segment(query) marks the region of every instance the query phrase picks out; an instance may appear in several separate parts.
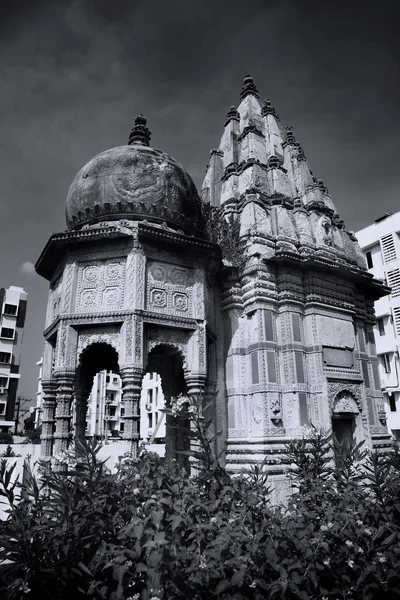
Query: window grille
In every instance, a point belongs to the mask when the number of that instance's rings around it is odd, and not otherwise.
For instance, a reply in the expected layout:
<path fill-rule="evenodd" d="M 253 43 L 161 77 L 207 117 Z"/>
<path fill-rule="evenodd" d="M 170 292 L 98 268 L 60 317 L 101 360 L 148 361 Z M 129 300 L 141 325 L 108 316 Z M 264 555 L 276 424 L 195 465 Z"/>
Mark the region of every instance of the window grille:
<path fill-rule="evenodd" d="M 387 263 L 397 258 L 396 253 L 395 243 L 394 241 L 393 234 L 388 234 L 380 239 L 382 252 L 384 262 Z"/>
<path fill-rule="evenodd" d="M 387 278 L 388 284 L 392 289 L 391 288 L 391 293 L 392 297 L 395 297 L 400 296 L 400 270 L 398 269 L 393 269 L 395 270 L 388 271 L 387 274 Z"/>
<path fill-rule="evenodd" d="M 393 308 L 394 327 L 396 335 L 400 337 L 400 307 Z"/>

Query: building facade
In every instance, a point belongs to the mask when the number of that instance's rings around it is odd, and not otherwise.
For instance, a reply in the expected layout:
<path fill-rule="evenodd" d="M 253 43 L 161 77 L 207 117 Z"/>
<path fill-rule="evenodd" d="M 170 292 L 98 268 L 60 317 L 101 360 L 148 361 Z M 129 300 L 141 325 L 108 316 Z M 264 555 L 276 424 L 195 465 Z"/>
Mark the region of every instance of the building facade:
<path fill-rule="evenodd" d="M 368 268 L 375 278 L 380 279 L 391 288 L 391 293 L 381 298 L 375 302 L 376 323 L 374 328 L 384 402 L 386 412 L 388 428 L 395 440 L 400 440 L 400 382 L 399 378 L 400 368 L 400 244 L 400 212 L 389 215 L 385 215 L 356 233 L 357 238 L 366 258 Z"/>
<path fill-rule="evenodd" d="M 0 431 L 4 431 L 13 432 L 15 425 L 15 411 L 18 385 L 20 377 L 21 347 L 25 322 L 27 301 L 27 294 L 21 287 L 11 286 L 8 288 L 0 288 L 0 307 L 1 311 L 0 316 Z"/>
<path fill-rule="evenodd" d="M 46 322 L 43 373 L 43 457 L 66 448 L 70 442 L 71 422 L 75 413 L 75 437 L 85 436 L 85 420 L 93 375 L 104 369 L 121 375 L 125 414 L 124 439 L 135 455 L 140 441 L 140 403 L 143 375 L 154 371 L 161 377 L 166 406 L 180 393 L 193 398 L 216 395 L 211 419 L 216 436 L 215 449 L 231 473 L 268 458 L 268 467 L 277 498 L 289 493 L 283 457 L 288 440 L 303 436 L 306 425 L 335 432 L 337 438 L 366 443 L 364 447 L 384 450 L 390 443 L 382 397 L 374 335 L 374 301 L 388 293 L 388 288 L 368 272 L 366 261 L 353 233 L 346 230 L 324 183 L 313 175 L 304 151 L 291 130 L 283 128 L 271 101 L 261 102 L 255 83 L 248 75 L 241 90 L 239 105 L 228 110 L 219 147 L 212 151 L 200 197 L 188 173 L 167 154 L 150 147 L 150 134 L 143 116 L 137 117 L 127 145 L 99 153 L 78 172 L 67 195 L 67 232 L 52 235 L 35 267 L 50 283 Z M 166 455 L 189 469 L 190 423 L 178 425 L 172 412 L 165 417 Z"/>

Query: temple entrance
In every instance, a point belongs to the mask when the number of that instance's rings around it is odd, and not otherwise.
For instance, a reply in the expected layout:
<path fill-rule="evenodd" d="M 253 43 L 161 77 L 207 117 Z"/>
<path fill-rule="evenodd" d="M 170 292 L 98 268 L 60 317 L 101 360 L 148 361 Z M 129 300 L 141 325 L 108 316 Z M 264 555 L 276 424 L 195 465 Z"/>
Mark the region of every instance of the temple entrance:
<path fill-rule="evenodd" d="M 332 418 L 332 428 L 335 441 L 340 445 L 350 447 L 353 443 L 354 439 L 355 425 L 355 421 L 354 417 L 350 418 L 337 418 Z"/>
<path fill-rule="evenodd" d="M 156 346 L 150 351 L 146 369 L 147 373 L 156 373 L 161 379 L 161 385 L 165 406 L 162 411 L 165 422 L 165 457 L 166 461 L 175 459 L 179 464 L 189 472 L 190 470 L 189 455 L 190 447 L 190 420 L 178 418 L 171 413 L 171 399 L 182 394 L 185 395 L 188 391 L 184 375 L 183 364 L 183 358 L 179 350 L 174 346 L 167 344 L 161 344 Z"/>
<path fill-rule="evenodd" d="M 74 439 L 83 441 L 86 437 L 95 438 L 107 443 L 109 439 L 115 437 L 123 410 L 121 402 L 118 356 L 117 351 L 110 345 L 106 343 L 93 343 L 83 350 L 76 373 L 74 391 L 75 398 L 74 423 Z M 110 390 L 114 385 L 115 391 Z"/>

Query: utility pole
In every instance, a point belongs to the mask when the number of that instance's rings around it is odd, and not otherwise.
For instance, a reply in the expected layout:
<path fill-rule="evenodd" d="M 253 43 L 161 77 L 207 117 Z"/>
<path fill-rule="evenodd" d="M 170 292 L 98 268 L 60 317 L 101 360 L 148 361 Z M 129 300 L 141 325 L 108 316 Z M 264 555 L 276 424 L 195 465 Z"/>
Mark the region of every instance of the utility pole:
<path fill-rule="evenodd" d="M 15 422 L 14 431 L 14 435 L 16 435 L 18 431 L 18 427 L 20 415 L 21 413 L 21 417 L 26 415 L 26 414 L 30 412 L 30 410 L 29 409 L 21 410 L 26 404 L 28 402 L 32 402 L 32 400 L 33 399 L 19 396 L 17 398 L 16 405 Z"/>

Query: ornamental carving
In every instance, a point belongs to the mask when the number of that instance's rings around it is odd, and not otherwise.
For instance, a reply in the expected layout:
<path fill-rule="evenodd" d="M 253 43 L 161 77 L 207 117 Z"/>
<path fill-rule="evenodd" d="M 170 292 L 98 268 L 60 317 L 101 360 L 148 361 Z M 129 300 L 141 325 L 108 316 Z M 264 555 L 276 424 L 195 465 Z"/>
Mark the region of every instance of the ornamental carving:
<path fill-rule="evenodd" d="M 78 313 L 87 311 L 96 312 L 103 310 L 118 310 L 123 308 L 124 300 L 125 276 L 125 261 L 112 259 L 102 261 L 92 261 L 89 263 L 79 263 L 77 277 L 76 310 Z"/>
<path fill-rule="evenodd" d="M 188 369 L 187 354 L 187 347 L 189 336 L 187 332 L 180 331 L 172 329 L 158 328 L 149 330 L 146 333 L 147 349 L 147 353 L 150 353 L 152 349 L 159 345 L 167 345 L 172 346 L 179 350 L 183 360 L 184 369 Z"/>
<path fill-rule="evenodd" d="M 335 405 L 336 400 L 347 398 L 353 399 L 355 403 L 357 408 L 357 412 L 362 412 L 362 407 L 361 388 L 359 384 L 349 382 L 341 381 L 328 381 L 328 394 L 329 404 L 331 412 L 333 412 Z"/>
<path fill-rule="evenodd" d="M 111 346 L 116 350 L 118 354 L 120 353 L 121 339 L 121 330 L 120 326 L 114 325 L 110 325 L 106 326 L 99 326 L 83 328 L 79 330 L 78 335 L 77 355 L 78 361 L 84 349 L 93 344 L 105 343 Z"/>
<path fill-rule="evenodd" d="M 352 415 L 359 414 L 359 410 L 356 402 L 354 398 L 347 392 L 343 390 L 336 398 L 333 405 L 333 414 L 347 413 Z"/>
<path fill-rule="evenodd" d="M 193 290 L 194 278 L 193 269 L 179 267 L 166 263 L 149 261 L 147 271 L 146 308 L 152 311 L 162 311 L 164 314 L 193 316 Z M 198 293 L 204 296 L 204 284 L 199 292 L 196 289 L 196 305 L 199 301 L 197 297 Z M 204 319 L 204 306 L 202 312 Z"/>

